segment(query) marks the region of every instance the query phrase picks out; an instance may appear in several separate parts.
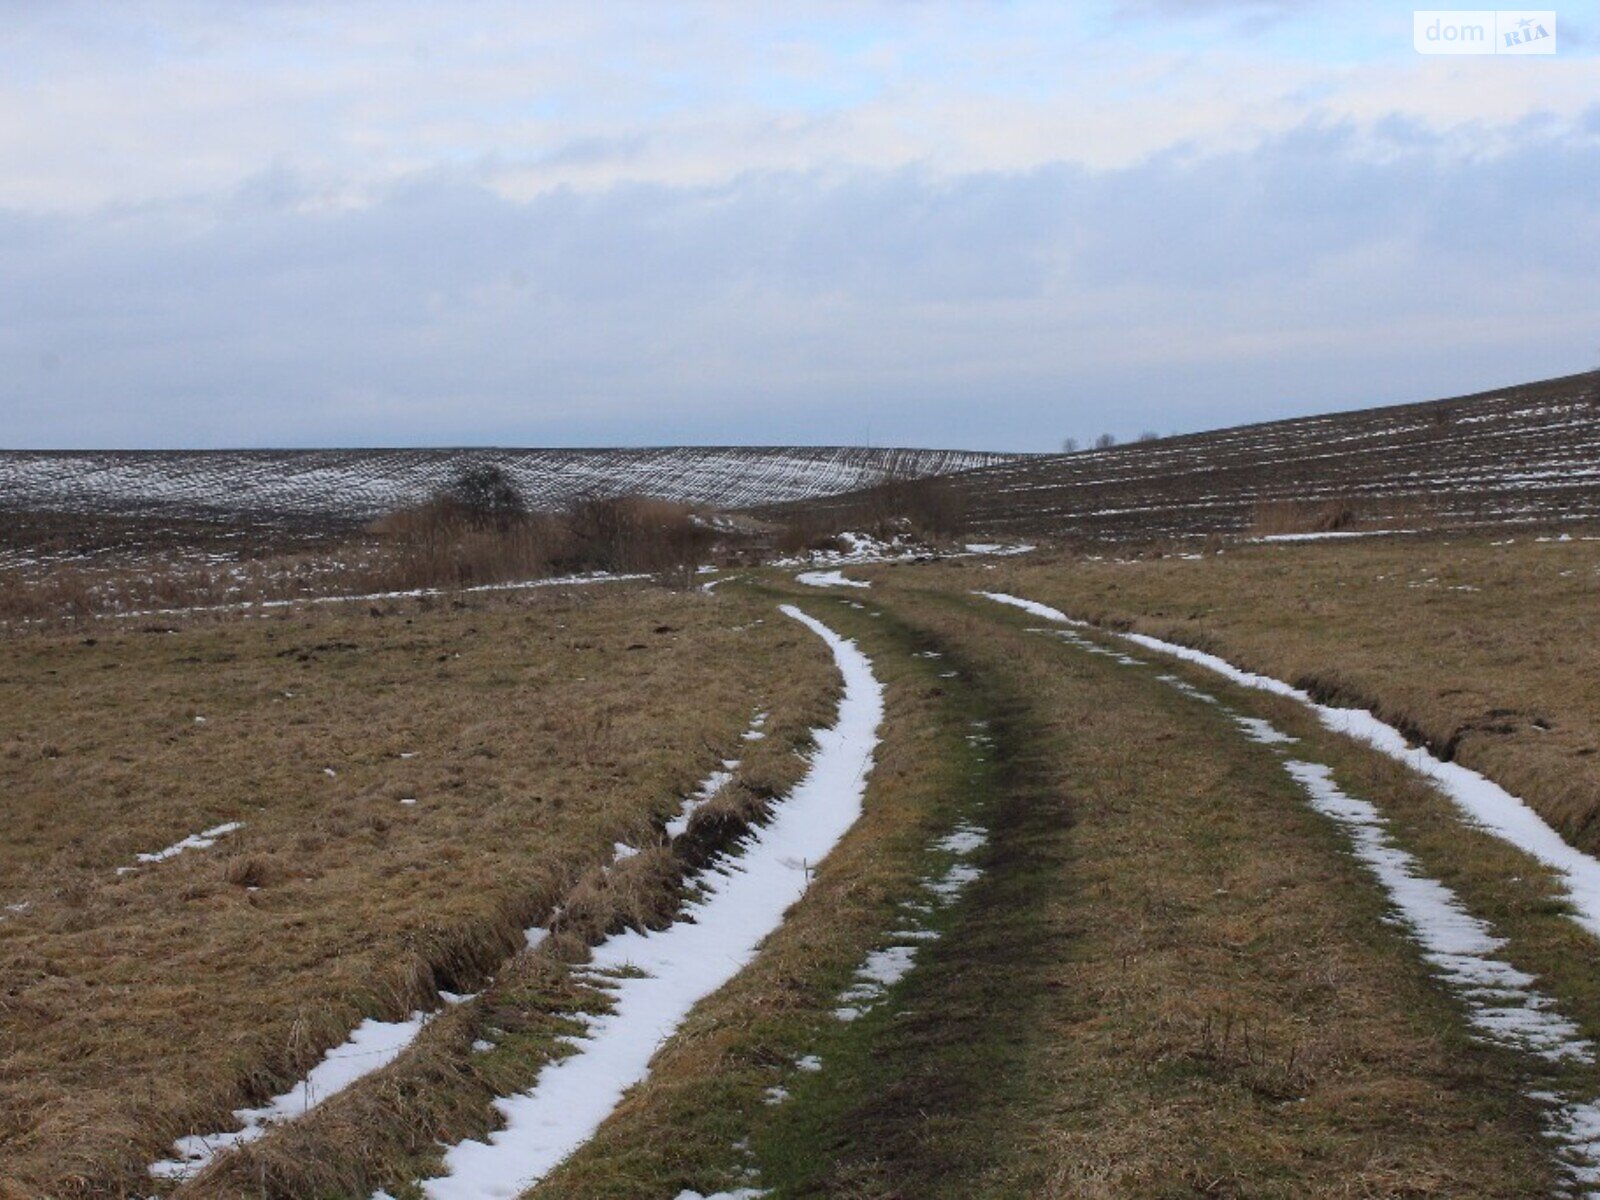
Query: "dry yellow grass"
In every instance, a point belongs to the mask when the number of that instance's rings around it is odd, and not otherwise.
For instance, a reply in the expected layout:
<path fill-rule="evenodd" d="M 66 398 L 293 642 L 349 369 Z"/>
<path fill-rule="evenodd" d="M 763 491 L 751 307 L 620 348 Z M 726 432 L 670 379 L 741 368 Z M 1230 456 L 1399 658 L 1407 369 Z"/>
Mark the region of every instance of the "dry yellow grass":
<path fill-rule="evenodd" d="M 226 1127 L 228 1111 L 283 1089 L 364 1016 L 396 1017 L 448 990 L 472 988 L 616 841 L 643 842 L 710 766 L 736 749 L 753 710 L 832 687 L 828 658 L 814 639 L 761 604 L 736 597 L 604 589 L 470 604 L 392 606 L 388 616 L 345 607 L 160 632 L 100 629 L 93 638 L 33 635 L 0 642 L 0 784 L 10 836 L 0 846 L 0 899 L 18 906 L 0 926 L 0 1178 L 28 1195 L 115 1194 L 149 1185 L 142 1172 L 179 1134 Z M 119 875 L 136 857 L 228 820 L 246 825 L 213 846 Z"/>
<path fill-rule="evenodd" d="M 180 1200 L 245 1197 L 291 1200 L 310 1195 L 368 1195 L 378 1188 L 409 1197 L 411 1180 L 439 1173 L 441 1146 L 488 1135 L 500 1124 L 492 1101 L 531 1088 L 543 1067 L 567 1050 L 560 1038 L 583 1032 L 566 1018 L 575 1010 L 596 1011 L 606 1005 L 605 995 L 571 973 L 571 965 L 587 961 L 586 947 L 623 927 L 661 927 L 678 911 L 686 877 L 760 820 L 771 797 L 789 786 L 804 768 L 798 751 L 833 710 L 832 689 L 815 690 L 810 672 L 799 672 L 775 688 L 763 727 L 766 738 L 741 744 L 734 778 L 693 814 L 686 833 L 613 864 L 593 863 L 560 898 L 549 938 L 502 961 L 488 987 L 428 1026 L 396 1063 L 369 1076 L 306 1115 L 217 1162 L 174 1194 Z"/>
<path fill-rule="evenodd" d="M 749 1164 L 774 1195 L 859 1197 L 1462 1196 L 1545 1194 L 1553 1169 L 1508 1059 L 1473 1044 L 1409 945 L 1383 922 L 1383 897 L 1264 751 L 1152 678 L 1022 632 L 1023 622 L 964 601 L 882 586 L 865 598 L 881 619 L 821 599 L 840 627 L 861 637 L 891 689 L 881 764 L 869 787 L 867 811 L 752 968 L 702 1007 L 657 1059 L 655 1070 L 593 1142 L 529 1196 L 633 1198 L 731 1187 Z M 845 972 L 895 919 L 894 900 L 914 894 L 919 850 L 937 823 L 963 811 L 989 826 L 988 871 L 879 1016 L 840 1026 L 829 1016 Z M 992 773 L 963 747 L 974 713 L 991 717 L 999 748 Z M 820 1074 L 793 1071 L 796 1056 L 820 1053 Z M 794 1090 L 784 1105 L 761 1103 L 773 1083 Z M 932 646 L 945 653 L 934 667 L 909 655 Z"/>
<path fill-rule="evenodd" d="M 973 564 L 936 568 L 947 586 L 1014 591 L 1087 619 L 1199 646 L 1250 669 L 1301 684 L 1331 702 L 1365 707 L 1460 763 L 1487 774 L 1534 805 L 1565 837 L 1586 850 L 1600 850 L 1600 663 L 1600 542 L 1579 535 L 1566 542 L 1524 535 L 1420 537 L 1236 546 L 1215 557 L 1031 557 L 986 570 Z"/>
<path fill-rule="evenodd" d="M 1021 784 L 1063 800 L 1071 821 L 1059 882 L 1039 897 L 1064 948 L 1044 985 L 1050 997 L 1029 1062 L 1036 1100 L 1014 1119 L 1015 1136 L 975 1194 L 1065 1197 L 1196 1195 L 1305 1196 L 1534 1194 L 1550 1180 L 1530 1104 L 1520 1098 L 1506 1061 L 1472 1047 L 1410 947 L 1383 925 L 1383 895 L 1346 856 L 1334 831 L 1308 808 L 1270 756 L 1232 731 L 1210 709 L 1177 696 L 1141 673 L 1019 631 L 1028 619 L 1007 613 L 983 630 L 959 612 L 910 597 L 891 606 L 912 613 L 1025 705 L 1007 747 L 1020 758 Z"/>
<path fill-rule="evenodd" d="M 1518 1064 L 1467 1039 L 1459 1014 L 1385 916 L 1383 897 L 1264 749 L 1143 673 L 1024 632 L 1029 619 L 967 595 L 975 587 L 1013 591 L 1100 620 L 1204 645 L 1248 665 L 1375 708 L 1574 823 L 1593 806 L 1596 543 L 1522 539 L 1507 547 L 1480 538 L 1242 547 L 1205 559 L 1053 560 L 880 567 L 871 593 L 798 593 L 807 607 L 863 642 L 889 687 L 889 716 L 864 815 L 751 968 L 697 1011 L 598 1138 L 537 1190 L 553 1197 L 653 1197 L 738 1183 L 745 1141 L 775 1194 L 862 1197 L 1547 1195 L 1554 1176 Z M 177 1133 L 224 1126 L 227 1109 L 280 1090 L 364 1015 L 397 1016 L 446 988 L 484 992 L 435 1021 L 403 1058 L 181 1190 L 196 1199 L 405 1191 L 446 1142 L 491 1129 L 490 1097 L 526 1087 L 587 995 L 566 969 L 603 930 L 667 919 L 682 877 L 794 777 L 793 743 L 828 713 L 834 678 L 825 651 L 759 593 L 730 583 L 713 595 L 610 591 L 304 613 L 155 632 L 102 626 L 93 637 L 22 636 L 0 644 L 0 791 L 22 840 L 0 844 L 0 902 L 32 906 L 0 923 L 0 1195 L 120 1195 Z M 1269 698 L 1262 703 L 1394 815 L 1397 835 L 1509 938 L 1508 960 L 1535 973 L 1586 1031 L 1600 1032 L 1600 990 L 1584 977 L 1589 946 L 1553 904 L 1549 881 L 1497 842 L 1456 825 L 1438 795 Z M 882 1012 L 847 1027 L 829 1016 L 851 972 L 915 889 L 931 835 L 974 813 L 992 830 L 987 871 Z M 672 851 L 658 845 L 605 872 L 613 841 L 652 845 L 657 822 L 719 758 L 745 757 L 746 773 Z M 215 846 L 118 877 L 134 856 L 228 819 L 247 825 Z M 563 905 L 556 934 L 535 953 L 519 952 L 520 929 Z M 1000 753 L 988 764 L 965 741 L 975 717 L 990 718 Z M 773 711 L 766 742 L 738 740 L 756 707 Z M 797 1077 L 794 1058 L 821 1047 L 826 1071 Z M 773 1083 L 794 1087 L 788 1105 L 761 1103 Z"/>

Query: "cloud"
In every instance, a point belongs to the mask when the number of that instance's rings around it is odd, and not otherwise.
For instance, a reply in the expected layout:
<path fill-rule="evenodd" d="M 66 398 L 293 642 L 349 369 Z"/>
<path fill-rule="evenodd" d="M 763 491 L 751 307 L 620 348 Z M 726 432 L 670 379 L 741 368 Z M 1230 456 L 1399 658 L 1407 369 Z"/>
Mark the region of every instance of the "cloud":
<path fill-rule="evenodd" d="M 1274 22 L 1313 8 L 1310 0 L 1122 0 L 1116 7 L 1117 15 L 1124 18 L 1192 21 L 1220 17 L 1250 25 Z"/>
<path fill-rule="evenodd" d="M 1024 171 L 951 174 L 920 169 L 753 172 L 716 185 L 627 184 L 508 200 L 467 172 L 431 171 L 387 185 L 358 207 L 308 204 L 317 184 L 282 166 L 247 181 L 220 203 L 201 198 L 98 214 L 0 214 L 0 415 L 14 445 L 771 442 L 864 440 L 1041 449 L 1101 426 L 1183 428 L 1353 403 L 1408 398 L 1589 365 L 1600 308 L 1591 282 L 1600 270 L 1600 164 L 1595 135 L 1540 121 L 1495 135 L 1495 154 L 1459 154 L 1457 141 L 1399 122 L 1384 137 L 1348 124 L 1311 124 L 1246 151 L 1168 154 L 1116 171 L 1055 162 Z"/>
<path fill-rule="evenodd" d="M 1404 17 L 1374 3 L 1316 7 L 1294 0 L 1109 0 L 1088 6 L 824 0 L 774 9 L 715 1 L 607 6 L 511 2 L 215 5 L 182 1 L 0 3 L 0 404 L 1 435 L 16 445 L 294 444 L 428 442 L 890 441 L 1044 448 L 1105 423 L 1167 429 L 1443 391 L 1592 364 L 1600 127 L 1591 62 L 1580 54 L 1535 63 L 1417 58 Z"/>
<path fill-rule="evenodd" d="M 1028 170 L 1057 161 L 1121 168 L 1186 145 L 1210 152 L 1253 145 L 1313 121 L 1372 123 L 1396 112 L 1436 132 L 1476 121 L 1502 127 L 1540 111 L 1571 119 L 1593 104 L 1593 62 L 1567 54 L 1512 73 L 1493 60 L 1423 60 L 1411 52 L 1410 25 L 1375 3 L 1317 7 L 1294 0 L 1119 0 L 1081 6 L 1034 0 L 992 4 L 814 1 L 782 9 L 716 2 L 584 6 L 487 0 L 439 5 L 353 0 L 332 7 L 303 0 L 233 5 L 128 0 L 115 6 L 60 0 L 49 5 L 11 5 L 0 57 L 0 207 L 76 212 L 230 192 L 276 163 L 295 169 L 319 202 L 352 205 L 427 170 L 466 172 L 513 200 L 563 188 L 604 189 L 624 183 L 719 185 L 744 174 L 917 167 L 954 174 Z M 1267 18 L 1273 37 L 1238 38 L 1234 24 Z"/>

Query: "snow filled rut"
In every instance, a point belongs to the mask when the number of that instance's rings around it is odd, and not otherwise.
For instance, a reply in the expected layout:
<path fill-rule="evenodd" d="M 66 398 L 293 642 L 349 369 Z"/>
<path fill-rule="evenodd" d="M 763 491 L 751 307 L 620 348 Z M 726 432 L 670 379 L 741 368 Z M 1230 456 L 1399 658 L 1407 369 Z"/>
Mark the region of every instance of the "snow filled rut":
<path fill-rule="evenodd" d="M 444 1175 L 421 1182 L 423 1192 L 434 1200 L 483 1200 L 513 1197 L 531 1187 L 589 1140 L 630 1087 L 647 1077 L 652 1056 L 698 1002 L 731 980 L 755 955 L 762 941 L 781 925 L 786 909 L 805 893 L 810 873 L 859 817 L 884 711 L 884 693 L 867 657 L 851 642 L 794 606 L 784 605 L 781 610 L 827 643 L 845 684 L 835 725 L 818 732 L 806 775 L 734 856 L 719 860 L 697 877 L 698 893 L 678 922 L 661 931 L 620 933 L 596 947 L 586 973 L 609 993 L 614 1007 L 607 1014 L 586 1016 L 587 1036 L 572 1041 L 573 1053 L 545 1067 L 531 1090 L 495 1102 L 505 1124 L 485 1141 L 467 1140 L 446 1150 Z"/>
<path fill-rule="evenodd" d="M 1218 707 L 1251 739 L 1275 753 L 1312 808 L 1341 827 L 1356 858 L 1380 883 L 1399 921 L 1415 939 L 1432 970 L 1461 1005 L 1468 1023 L 1480 1038 L 1537 1061 L 1594 1063 L 1596 1047 L 1538 985 L 1539 981 L 1497 955 L 1508 942 L 1471 911 L 1453 889 L 1426 874 L 1420 861 L 1396 843 L 1379 808 L 1340 789 L 1327 765 L 1290 756 L 1296 740 L 1264 720 L 1243 714 L 1176 676 L 1162 673 L 1155 678 L 1194 700 Z M 1347 734 L 1411 766 L 1436 783 L 1478 825 L 1557 869 L 1577 867 L 1578 879 L 1566 872 L 1579 923 L 1592 932 L 1597 929 L 1583 864 L 1600 865 L 1562 842 L 1565 853 L 1553 853 L 1542 833 L 1557 837 L 1528 807 L 1481 776 L 1408 747 L 1401 735 L 1366 712 L 1319 705 L 1306 693 L 1280 681 L 1244 672 L 1214 656 L 1142 635 L 1118 633 L 1119 638 L 1199 664 L 1236 683 L 1303 701 L 1329 730 Z M 1570 1179 L 1586 1196 L 1599 1197 L 1600 1098 L 1579 1099 L 1550 1088 L 1527 1093 L 1544 1107 L 1545 1129 Z M 1148 663 L 1105 647 L 1075 631 L 1091 627 L 1048 606 L 1002 593 L 978 593 L 986 598 L 1021 609 L 1065 628 L 1046 630 L 1088 652 L 1110 656 L 1123 665 L 1144 667 Z"/>
<path fill-rule="evenodd" d="M 1239 685 L 1296 700 L 1310 709 L 1326 729 L 1349 736 L 1398 761 L 1435 783 L 1469 820 L 1560 874 L 1573 909 L 1573 919 L 1592 935 L 1600 939 L 1600 861 L 1570 845 L 1526 803 L 1481 774 L 1455 763 L 1442 761 L 1425 747 L 1411 745 L 1400 731 L 1365 710 L 1320 704 L 1306 691 L 1277 679 L 1245 671 L 1215 655 L 1146 635 L 1101 630 L 1127 642 L 1190 662 Z M 1002 593 L 977 592 L 985 598 L 1029 612 L 1059 625 L 1082 629 L 1096 628 L 1047 605 Z"/>
<path fill-rule="evenodd" d="M 150 1164 L 149 1173 L 155 1177 L 181 1183 L 197 1175 L 222 1154 L 256 1140 L 281 1125 L 292 1122 L 370 1074 L 394 1062 L 411 1046 L 429 1022 L 450 1007 L 478 997 L 441 991 L 437 1006 L 391 1022 L 369 1017 L 361 1022 L 343 1043 L 328 1050 L 310 1073 L 261 1106 L 233 1111 L 234 1128 L 183 1136 L 172 1145 L 173 1157 Z M 686 832 L 694 812 L 714 798 L 733 778 L 741 760 L 725 759 L 682 802 L 678 815 L 666 821 L 665 834 L 674 839 Z M 185 849 L 210 847 L 216 838 L 243 826 L 237 823 L 205 831 L 157 854 L 139 854 L 140 862 L 160 862 Z M 545 923 L 524 929 L 524 941 L 530 949 L 537 948 L 551 932 Z M 768 714 L 758 713 L 744 738 L 758 737 Z M 638 848 L 616 843 L 614 862 L 639 853 Z"/>

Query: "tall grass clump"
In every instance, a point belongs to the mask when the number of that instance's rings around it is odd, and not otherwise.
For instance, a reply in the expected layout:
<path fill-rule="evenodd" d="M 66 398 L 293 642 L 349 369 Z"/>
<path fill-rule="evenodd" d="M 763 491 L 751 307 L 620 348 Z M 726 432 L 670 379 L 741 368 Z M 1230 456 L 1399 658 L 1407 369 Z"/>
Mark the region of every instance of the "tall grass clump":
<path fill-rule="evenodd" d="M 700 563 L 708 559 L 715 537 L 714 531 L 698 519 L 688 506 L 664 500 L 638 496 L 584 498 L 573 503 L 564 516 L 571 564 L 577 569 L 651 574 L 673 584 L 686 584 Z"/>
<path fill-rule="evenodd" d="M 686 505 L 640 496 L 593 497 L 577 500 L 561 513 L 530 512 L 515 485 L 498 467 L 477 467 L 458 475 L 424 504 L 389 515 L 374 526 L 374 531 L 392 541 L 395 585 L 405 587 L 465 587 L 552 575 L 595 571 L 651 574 L 676 585 L 686 582 L 709 554 L 715 535 Z"/>
<path fill-rule="evenodd" d="M 559 523 L 544 515 L 528 513 L 514 484 L 498 468 L 486 467 L 465 471 L 422 504 L 390 514 L 375 524 L 372 531 L 390 541 L 393 556 L 384 569 L 387 584 L 398 587 L 474 586 L 550 574 L 563 556 L 564 538 Z"/>
<path fill-rule="evenodd" d="M 1258 501 L 1254 508 L 1251 526 L 1251 533 L 1264 536 L 1304 533 L 1325 533 L 1345 530 L 1355 523 L 1358 514 L 1353 504 L 1341 499 L 1330 499 L 1322 501 Z"/>
<path fill-rule="evenodd" d="M 966 530 L 968 522 L 967 500 L 963 491 L 945 476 L 914 477 L 893 473 L 879 483 L 854 495 L 845 504 L 794 512 L 777 536 L 777 547 L 784 552 L 836 548 L 836 535 L 844 531 L 866 533 L 884 542 L 903 536 L 932 544 L 953 540 Z"/>

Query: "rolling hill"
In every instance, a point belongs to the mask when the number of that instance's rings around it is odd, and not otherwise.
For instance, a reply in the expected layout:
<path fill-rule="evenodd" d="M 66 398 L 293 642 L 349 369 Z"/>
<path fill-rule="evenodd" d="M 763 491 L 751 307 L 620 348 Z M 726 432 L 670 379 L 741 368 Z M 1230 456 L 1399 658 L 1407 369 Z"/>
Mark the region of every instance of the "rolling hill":
<path fill-rule="evenodd" d="M 1003 534 L 1121 539 L 1239 532 L 1250 528 L 1264 510 L 1327 505 L 1347 510 L 1355 524 L 1458 526 L 1600 518 L 1600 372 L 1590 372 L 1461 397 L 1265 423 L 1070 454 L 1022 458 L 950 475 L 947 485 L 960 494 L 974 529 Z M 807 503 L 810 509 L 845 509 L 853 498 L 845 494 Z"/>
<path fill-rule="evenodd" d="M 506 470 L 535 508 L 559 508 L 577 496 L 637 493 L 728 508 L 796 500 L 868 486 L 888 476 L 919 477 L 1004 462 L 1012 456 L 977 452 L 846 447 L 680 447 L 643 449 L 460 449 L 98 452 L 50 451 L 0 453 L 0 510 L 255 520 L 363 520 L 422 500 L 466 465 L 492 464 Z"/>

